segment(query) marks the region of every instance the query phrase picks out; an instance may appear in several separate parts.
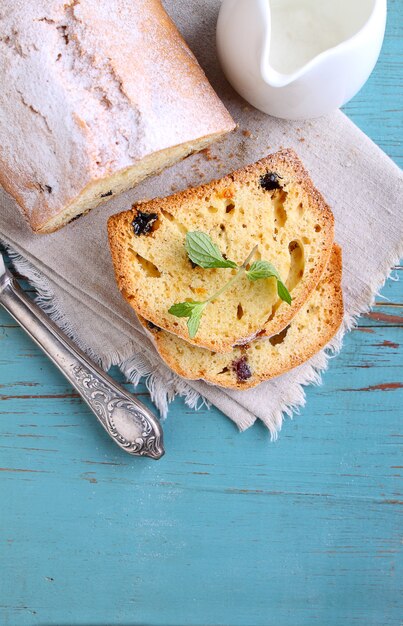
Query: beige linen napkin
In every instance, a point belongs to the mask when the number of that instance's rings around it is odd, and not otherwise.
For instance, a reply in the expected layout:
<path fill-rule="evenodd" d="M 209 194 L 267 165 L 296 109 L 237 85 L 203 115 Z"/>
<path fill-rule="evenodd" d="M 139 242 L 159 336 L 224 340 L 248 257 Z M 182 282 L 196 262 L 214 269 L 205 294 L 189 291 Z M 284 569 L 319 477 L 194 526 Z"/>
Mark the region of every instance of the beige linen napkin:
<path fill-rule="evenodd" d="M 215 26 L 220 0 L 205 0 L 195 3 L 173 0 L 166 0 L 165 5 L 195 53 L 213 85 L 239 125 L 238 130 L 204 154 L 195 155 L 106 204 L 52 235 L 32 235 L 15 203 L 4 191 L 0 191 L 0 238 L 14 251 L 16 267 L 26 273 L 39 291 L 39 302 L 91 357 L 98 360 L 106 369 L 117 363 L 135 384 L 145 374 L 151 394 L 162 415 L 166 415 L 168 403 L 178 393 L 193 407 L 203 398 L 217 406 L 243 430 L 259 418 L 266 424 L 274 437 L 280 427 L 284 413 L 290 415 L 304 403 L 303 385 L 320 382 L 320 372 L 326 367 L 327 357 L 324 351 L 293 371 L 248 391 L 226 391 L 199 381 L 188 382 L 173 374 L 161 361 L 128 305 L 124 302 L 115 285 L 106 234 L 106 221 L 110 214 L 129 208 L 134 201 L 162 195 L 216 178 L 282 147 L 293 147 L 310 170 L 313 180 L 334 210 L 336 222 L 336 239 L 343 247 L 345 314 L 345 328 L 351 327 L 356 317 L 368 309 L 393 264 L 403 255 L 403 223 L 401 207 L 402 180 L 398 167 L 340 112 L 315 121 L 289 122 L 274 119 L 250 107 L 231 89 L 221 72 L 215 54 Z M 340 348 L 341 332 L 329 348 Z"/>

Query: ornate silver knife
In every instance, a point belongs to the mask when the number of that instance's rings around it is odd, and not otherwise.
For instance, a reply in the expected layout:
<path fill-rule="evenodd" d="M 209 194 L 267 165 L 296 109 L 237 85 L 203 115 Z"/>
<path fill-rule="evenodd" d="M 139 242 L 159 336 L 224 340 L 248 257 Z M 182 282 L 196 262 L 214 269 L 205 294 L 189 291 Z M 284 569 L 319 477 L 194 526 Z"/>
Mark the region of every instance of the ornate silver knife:
<path fill-rule="evenodd" d="M 78 392 L 98 419 L 101 424 L 116 444 L 129 454 L 159 459 L 164 453 L 162 428 L 155 416 L 140 402 L 133 396 L 127 392 L 88 358 L 22 290 L 13 276 L 5 267 L 2 255 L 0 253 L 0 303 L 48 356 Z"/>

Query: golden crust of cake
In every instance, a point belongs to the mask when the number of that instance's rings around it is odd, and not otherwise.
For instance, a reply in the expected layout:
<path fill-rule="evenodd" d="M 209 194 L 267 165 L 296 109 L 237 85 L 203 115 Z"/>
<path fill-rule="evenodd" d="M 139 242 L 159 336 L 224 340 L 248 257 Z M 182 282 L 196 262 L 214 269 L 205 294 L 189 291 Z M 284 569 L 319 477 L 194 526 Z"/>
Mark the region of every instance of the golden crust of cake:
<path fill-rule="evenodd" d="M 308 300 L 291 321 L 288 327 L 280 334 L 271 338 L 257 339 L 247 346 L 235 348 L 231 353 L 223 354 L 214 353 L 199 347 L 192 346 L 178 337 L 155 326 L 143 318 L 139 319 L 150 335 L 159 353 L 169 367 L 181 376 L 188 379 L 203 379 L 210 383 L 224 387 L 242 390 L 253 387 L 262 382 L 278 376 L 305 362 L 325 346 L 336 333 L 343 319 L 343 302 L 341 285 L 342 269 L 342 259 L 340 247 L 334 244 L 329 262 L 318 285 Z"/>
<path fill-rule="evenodd" d="M 219 180 L 164 198 L 159 198 L 133 206 L 132 210 L 112 216 L 108 223 L 109 238 L 117 283 L 124 297 L 141 317 L 193 344 L 217 352 L 230 352 L 234 346 L 248 343 L 258 335 L 272 336 L 286 327 L 316 286 L 328 261 L 334 236 L 334 222 L 332 212 L 321 195 L 315 188 L 301 162 L 293 150 L 282 150 Z M 206 307 L 197 335 L 190 341 L 185 319 L 173 316 L 168 311 L 171 305 L 189 299 L 201 301 L 212 295 L 231 278 L 232 269 L 204 269 L 191 266 L 184 245 L 186 232 L 198 230 L 207 233 L 229 259 L 241 264 L 255 245 L 259 247 L 253 260 L 262 259 L 274 264 L 292 296 L 292 306 L 279 300 L 275 279 L 251 282 L 244 276 L 221 297 Z M 146 235 L 136 235 L 131 224 L 139 211 L 157 216 L 154 229 Z"/>

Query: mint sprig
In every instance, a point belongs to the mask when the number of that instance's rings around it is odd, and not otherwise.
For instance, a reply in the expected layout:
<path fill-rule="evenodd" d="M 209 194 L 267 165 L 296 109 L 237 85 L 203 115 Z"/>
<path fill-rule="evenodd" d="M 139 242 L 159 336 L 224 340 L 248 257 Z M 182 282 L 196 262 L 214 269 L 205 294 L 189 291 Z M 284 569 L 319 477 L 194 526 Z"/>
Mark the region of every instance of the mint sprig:
<path fill-rule="evenodd" d="M 194 338 L 198 330 L 202 314 L 205 307 L 207 306 L 208 302 L 186 301 L 186 302 L 175 304 L 171 306 L 168 312 L 177 317 L 188 317 L 187 325 L 190 338 Z"/>
<path fill-rule="evenodd" d="M 219 249 L 207 234 L 197 231 L 196 231 L 186 233 L 185 248 L 191 261 L 195 264 L 205 269 L 216 268 L 237 268 L 237 264 L 234 262 L 224 258 Z"/>
<path fill-rule="evenodd" d="M 291 303 L 291 296 L 286 286 L 282 281 L 280 276 L 276 269 L 272 264 L 264 260 L 260 260 L 253 263 L 250 268 L 246 273 L 249 280 L 254 281 L 268 278 L 272 277 L 276 278 L 277 282 L 277 289 L 278 295 L 282 300 L 286 302 L 290 305 Z"/>
<path fill-rule="evenodd" d="M 287 288 L 283 282 L 282 281 L 278 279 L 277 282 L 277 292 L 280 299 L 284 301 L 288 304 L 291 305 L 292 299 L 290 294 Z"/>
<path fill-rule="evenodd" d="M 189 336 L 192 340 L 196 336 L 204 310 L 208 304 L 214 301 L 233 285 L 244 273 L 250 281 L 255 281 L 274 277 L 277 282 L 277 291 L 280 298 L 291 305 L 291 296 L 276 269 L 270 262 L 260 260 L 253 263 L 247 268 L 257 249 L 256 245 L 240 267 L 234 262 L 224 257 L 208 235 L 200 231 L 188 232 L 186 236 L 185 247 L 189 257 L 193 263 L 205 269 L 216 268 L 227 268 L 238 269 L 237 273 L 220 289 L 206 300 L 201 302 L 191 300 L 172 305 L 168 312 L 174 316 L 188 318 L 187 323 Z"/>

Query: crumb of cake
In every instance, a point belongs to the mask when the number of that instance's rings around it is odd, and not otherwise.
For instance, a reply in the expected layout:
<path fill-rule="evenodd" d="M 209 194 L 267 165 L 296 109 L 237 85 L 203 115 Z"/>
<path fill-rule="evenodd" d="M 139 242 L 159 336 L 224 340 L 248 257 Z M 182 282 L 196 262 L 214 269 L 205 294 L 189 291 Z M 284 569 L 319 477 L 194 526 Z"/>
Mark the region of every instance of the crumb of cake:
<path fill-rule="evenodd" d="M 250 131 L 246 129 L 247 130 L 243 130 L 242 133 L 245 137 L 252 138 L 253 136 L 251 132 L 252 131 Z"/>
<path fill-rule="evenodd" d="M 204 149 L 200 152 L 206 159 L 207 160 L 211 160 L 211 149 L 208 147 Z"/>
<path fill-rule="evenodd" d="M 301 137 L 297 140 L 300 142 L 305 142 L 305 138 L 303 137 Z"/>
<path fill-rule="evenodd" d="M 212 152 L 210 147 L 208 147 L 204 149 L 200 152 L 204 155 L 205 159 L 209 161 L 214 160 L 218 160 L 218 156 L 214 155 Z"/>

